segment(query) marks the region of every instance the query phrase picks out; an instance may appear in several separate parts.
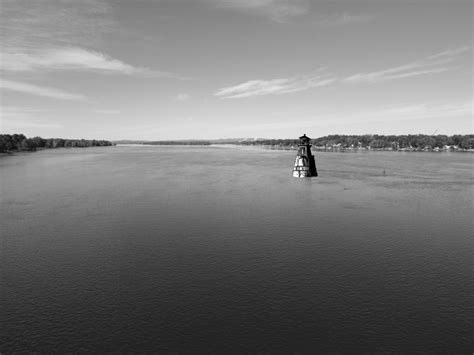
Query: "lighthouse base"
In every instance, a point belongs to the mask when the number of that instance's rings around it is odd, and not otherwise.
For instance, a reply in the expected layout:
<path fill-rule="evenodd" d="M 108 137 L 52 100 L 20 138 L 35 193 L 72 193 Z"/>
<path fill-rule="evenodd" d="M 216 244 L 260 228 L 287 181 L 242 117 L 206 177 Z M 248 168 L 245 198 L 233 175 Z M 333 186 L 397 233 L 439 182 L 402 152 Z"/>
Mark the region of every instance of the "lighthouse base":
<path fill-rule="evenodd" d="M 293 170 L 293 177 L 302 178 L 310 177 L 313 175 L 311 175 L 308 167 L 295 167 L 295 170 Z"/>
<path fill-rule="evenodd" d="M 298 156 L 296 158 L 295 165 L 293 171 L 293 177 L 304 178 L 310 177 L 314 177 L 318 176 L 315 163 L 314 156 L 311 155 L 308 160 L 306 157 Z"/>

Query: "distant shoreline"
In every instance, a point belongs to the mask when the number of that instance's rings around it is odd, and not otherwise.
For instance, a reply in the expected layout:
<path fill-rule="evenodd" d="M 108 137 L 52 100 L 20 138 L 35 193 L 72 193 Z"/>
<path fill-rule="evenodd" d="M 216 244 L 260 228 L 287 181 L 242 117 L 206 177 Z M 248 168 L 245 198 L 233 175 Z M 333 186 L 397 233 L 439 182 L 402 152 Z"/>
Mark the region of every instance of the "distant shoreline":
<path fill-rule="evenodd" d="M 367 134 L 365 135 L 332 135 L 320 137 L 312 139 L 313 150 L 336 151 L 369 150 L 398 151 L 468 151 L 474 149 L 474 135 L 431 135 L 418 134 L 412 135 L 378 135 Z M 273 149 L 296 149 L 298 145 L 299 139 L 231 138 L 229 139 L 199 140 L 177 140 L 155 141 L 133 140 L 122 140 L 114 141 L 115 144 L 169 145 L 177 145 L 206 146 L 218 144 L 223 145 L 252 146 L 261 146 Z"/>
<path fill-rule="evenodd" d="M 115 146 L 132 147 L 151 147 L 155 146 L 174 147 L 188 147 L 192 146 L 199 147 L 217 147 L 240 148 L 249 148 L 253 147 L 258 148 L 274 150 L 297 150 L 297 146 L 268 145 L 260 144 L 245 145 L 245 144 L 222 143 L 200 144 L 181 144 L 177 143 L 169 144 L 156 144 L 134 143 L 119 143 Z M 458 149 L 460 148 L 452 149 L 425 149 L 427 148 L 419 149 L 406 149 L 374 148 L 353 148 L 329 147 L 313 146 L 313 151 L 318 152 L 348 152 L 346 153 L 355 152 L 428 152 L 432 152 L 436 153 L 441 152 L 474 152 L 474 149 Z"/>

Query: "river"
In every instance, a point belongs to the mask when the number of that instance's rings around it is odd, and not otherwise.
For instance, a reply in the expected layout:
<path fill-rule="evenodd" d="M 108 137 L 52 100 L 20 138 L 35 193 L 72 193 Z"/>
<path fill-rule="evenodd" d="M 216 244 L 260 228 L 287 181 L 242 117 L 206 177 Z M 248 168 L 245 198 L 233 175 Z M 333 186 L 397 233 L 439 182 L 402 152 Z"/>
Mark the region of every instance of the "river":
<path fill-rule="evenodd" d="M 58 149 L 0 157 L 1 201 L 0 352 L 143 352 L 204 353 L 419 352 L 472 353 L 474 328 L 473 300 L 473 196 L 472 153 L 363 152 L 349 153 L 315 153 L 318 178 L 298 179 L 291 177 L 295 151 L 266 150 L 261 148 L 160 146 L 118 146 L 80 149 Z"/>

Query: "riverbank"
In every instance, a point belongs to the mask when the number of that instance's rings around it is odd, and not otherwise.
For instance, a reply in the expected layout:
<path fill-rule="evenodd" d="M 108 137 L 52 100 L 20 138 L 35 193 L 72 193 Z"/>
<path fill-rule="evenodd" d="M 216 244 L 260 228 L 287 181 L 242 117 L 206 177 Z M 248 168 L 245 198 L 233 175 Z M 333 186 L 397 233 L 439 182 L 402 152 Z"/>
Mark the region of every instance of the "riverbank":
<path fill-rule="evenodd" d="M 38 137 L 28 138 L 22 134 L 0 134 L 0 153 L 27 152 L 31 152 L 43 149 L 68 148 L 78 147 L 79 148 L 84 148 L 98 146 L 110 146 L 114 145 L 112 142 L 104 140 L 71 139 L 57 138 L 44 138 Z"/>

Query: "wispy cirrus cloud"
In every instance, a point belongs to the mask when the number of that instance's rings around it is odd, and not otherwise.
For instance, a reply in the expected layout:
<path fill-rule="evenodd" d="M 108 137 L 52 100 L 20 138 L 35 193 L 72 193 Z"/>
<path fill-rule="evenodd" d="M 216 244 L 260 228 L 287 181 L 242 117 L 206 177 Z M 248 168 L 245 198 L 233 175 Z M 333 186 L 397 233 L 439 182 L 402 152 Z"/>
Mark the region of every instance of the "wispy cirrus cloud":
<path fill-rule="evenodd" d="M 23 93 L 43 97 L 45 97 L 62 100 L 81 101 L 87 101 L 87 98 L 85 96 L 78 94 L 51 87 L 39 86 L 24 82 L 14 81 L 10 80 L 0 79 L 0 89 Z"/>
<path fill-rule="evenodd" d="M 407 64 L 380 71 L 354 74 L 343 79 L 339 79 L 332 75 L 322 72 L 321 74 L 305 76 L 299 76 L 288 78 L 282 78 L 266 80 L 250 80 L 234 86 L 225 87 L 218 90 L 214 95 L 221 98 L 229 99 L 268 95 L 276 95 L 304 91 L 313 88 L 327 86 L 333 84 L 349 84 L 372 83 L 380 83 L 388 81 L 415 77 L 424 75 L 441 73 L 452 69 L 449 65 L 462 55 L 471 49 L 467 46 L 457 48 L 444 51 Z"/>
<path fill-rule="evenodd" d="M 344 79 L 344 82 L 349 83 L 378 83 L 387 81 L 407 78 L 424 75 L 441 73 L 450 70 L 449 64 L 456 60 L 460 55 L 470 50 L 469 46 L 464 46 L 458 48 L 444 51 L 407 64 L 379 71 L 358 73 L 350 76 Z"/>
<path fill-rule="evenodd" d="M 306 0 L 207 0 L 219 8 L 225 8 L 246 13 L 253 14 L 266 17 L 273 21 L 283 23 L 287 22 L 297 17 L 307 14 L 310 9 L 310 3 Z"/>
<path fill-rule="evenodd" d="M 117 22 L 112 15 L 111 3 L 103 0 L 85 0 L 81 1 L 61 0 L 44 0 L 40 2 L 32 2 L 28 0 L 2 0 L 2 20 L 0 24 L 1 58 L 0 69 L 5 72 L 22 72 L 35 73 L 59 71 L 91 71 L 99 73 L 118 74 L 148 77 L 159 77 L 181 79 L 187 79 L 178 74 L 167 71 L 158 70 L 128 63 L 104 53 L 103 48 L 103 35 L 117 31 L 119 27 Z"/>
<path fill-rule="evenodd" d="M 78 47 L 55 47 L 43 49 L 35 48 L 7 48 L 3 50 L 2 57 L 1 68 L 3 71 L 22 72 L 67 71 L 91 71 L 103 73 L 133 75 L 152 77 L 185 78 L 170 72 L 152 70 L 148 68 L 136 67 L 113 58 L 103 53 Z"/>
<path fill-rule="evenodd" d="M 256 96 L 285 94 L 303 91 L 313 88 L 326 86 L 332 84 L 335 80 L 333 77 L 327 74 L 313 75 L 315 76 L 302 77 L 282 78 L 267 80 L 252 80 L 233 86 L 221 88 L 214 95 L 218 97 L 228 99 L 252 97 Z"/>

